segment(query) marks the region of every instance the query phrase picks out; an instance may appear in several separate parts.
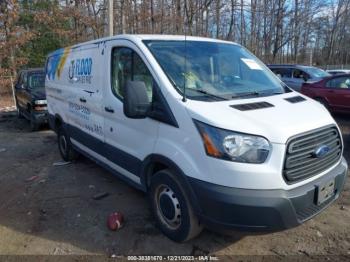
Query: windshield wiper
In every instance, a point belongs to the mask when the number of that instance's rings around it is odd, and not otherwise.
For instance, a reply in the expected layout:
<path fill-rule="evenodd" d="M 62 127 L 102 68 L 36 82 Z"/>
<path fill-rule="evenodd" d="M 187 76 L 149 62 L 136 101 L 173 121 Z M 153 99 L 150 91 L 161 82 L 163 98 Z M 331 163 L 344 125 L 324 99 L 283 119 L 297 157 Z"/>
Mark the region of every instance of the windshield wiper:
<path fill-rule="evenodd" d="M 213 94 L 201 89 L 187 88 L 185 89 L 189 90 L 196 91 L 196 92 L 204 94 L 208 96 L 214 97 L 222 100 L 228 100 L 227 98 L 217 95 Z"/>
<path fill-rule="evenodd" d="M 252 91 L 254 92 L 250 92 L 239 94 L 232 96 L 232 98 L 238 98 L 250 96 L 259 96 L 262 94 L 256 91 Z"/>
<path fill-rule="evenodd" d="M 258 97 L 263 95 L 267 95 L 267 96 L 271 95 L 275 95 L 284 94 L 283 92 L 262 92 L 254 91 L 252 92 L 244 93 L 232 96 L 233 100 L 234 98 L 238 98 L 252 96 L 256 96 Z"/>

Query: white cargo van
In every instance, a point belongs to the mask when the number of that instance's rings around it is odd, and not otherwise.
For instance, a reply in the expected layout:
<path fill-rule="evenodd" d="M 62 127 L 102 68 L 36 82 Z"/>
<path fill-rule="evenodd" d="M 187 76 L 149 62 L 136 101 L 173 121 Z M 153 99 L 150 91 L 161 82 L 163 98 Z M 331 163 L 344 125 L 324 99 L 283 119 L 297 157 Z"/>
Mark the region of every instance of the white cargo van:
<path fill-rule="evenodd" d="M 57 133 L 60 153 L 65 160 L 72 160 L 78 152 L 92 159 L 118 176 L 148 194 L 152 210 L 159 227 L 164 234 L 175 241 L 185 241 L 199 234 L 203 226 L 224 228 L 263 229 L 277 230 L 296 226 L 318 214 L 338 198 L 343 188 L 347 174 L 347 164 L 343 157 L 343 143 L 339 128 L 327 110 L 320 104 L 288 88 L 260 61 L 240 45 L 231 42 L 195 37 L 153 35 L 122 35 L 87 42 L 55 51 L 48 56 L 46 67 L 46 87 L 50 125 Z"/>

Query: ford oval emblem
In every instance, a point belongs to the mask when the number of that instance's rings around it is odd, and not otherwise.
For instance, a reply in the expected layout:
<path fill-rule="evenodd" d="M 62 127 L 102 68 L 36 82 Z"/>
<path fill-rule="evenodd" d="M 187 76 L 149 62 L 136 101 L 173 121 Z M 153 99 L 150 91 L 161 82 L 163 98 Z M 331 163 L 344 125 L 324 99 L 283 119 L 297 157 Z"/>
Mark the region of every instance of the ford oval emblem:
<path fill-rule="evenodd" d="M 326 145 L 322 145 L 318 147 L 313 153 L 314 157 L 319 158 L 321 158 L 328 154 L 330 150 L 330 147 Z"/>

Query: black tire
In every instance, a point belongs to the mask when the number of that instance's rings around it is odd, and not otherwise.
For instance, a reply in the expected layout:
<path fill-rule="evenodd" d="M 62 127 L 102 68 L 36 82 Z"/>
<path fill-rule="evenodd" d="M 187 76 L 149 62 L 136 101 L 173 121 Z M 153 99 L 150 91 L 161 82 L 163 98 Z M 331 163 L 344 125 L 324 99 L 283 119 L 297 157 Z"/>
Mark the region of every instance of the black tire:
<path fill-rule="evenodd" d="M 77 151 L 75 150 L 74 149 L 71 143 L 70 138 L 67 133 L 63 127 L 64 126 L 60 126 L 57 133 L 58 141 L 58 146 L 60 154 L 63 160 L 67 162 L 73 161 L 77 159 L 79 155 Z"/>
<path fill-rule="evenodd" d="M 172 240 L 178 242 L 184 242 L 193 238 L 200 234 L 203 228 L 194 212 L 189 200 L 179 181 L 171 170 L 167 169 L 158 172 L 152 176 L 150 186 L 149 193 L 148 191 L 151 208 L 159 228 L 163 233 L 165 235 Z"/>
<path fill-rule="evenodd" d="M 24 117 L 18 104 L 17 102 L 16 104 L 17 116 L 19 119 L 23 119 Z"/>
<path fill-rule="evenodd" d="M 35 118 L 31 115 L 30 118 L 30 125 L 31 131 L 32 131 L 34 132 L 39 130 L 40 125 L 36 122 Z"/>

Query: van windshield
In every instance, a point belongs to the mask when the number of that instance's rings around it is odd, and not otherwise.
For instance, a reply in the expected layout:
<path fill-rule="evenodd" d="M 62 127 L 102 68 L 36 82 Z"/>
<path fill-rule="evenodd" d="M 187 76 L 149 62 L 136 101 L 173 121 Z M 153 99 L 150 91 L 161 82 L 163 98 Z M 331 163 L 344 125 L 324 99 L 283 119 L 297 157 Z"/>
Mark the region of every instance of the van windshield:
<path fill-rule="evenodd" d="M 224 100 L 262 96 L 266 96 L 288 92 L 290 91 L 267 67 L 248 51 L 239 45 L 214 42 L 194 41 L 175 41 L 152 40 L 144 42 L 160 65 L 176 89 L 182 94 L 185 86 L 186 90 L 186 96 L 191 99 L 206 100 Z"/>

